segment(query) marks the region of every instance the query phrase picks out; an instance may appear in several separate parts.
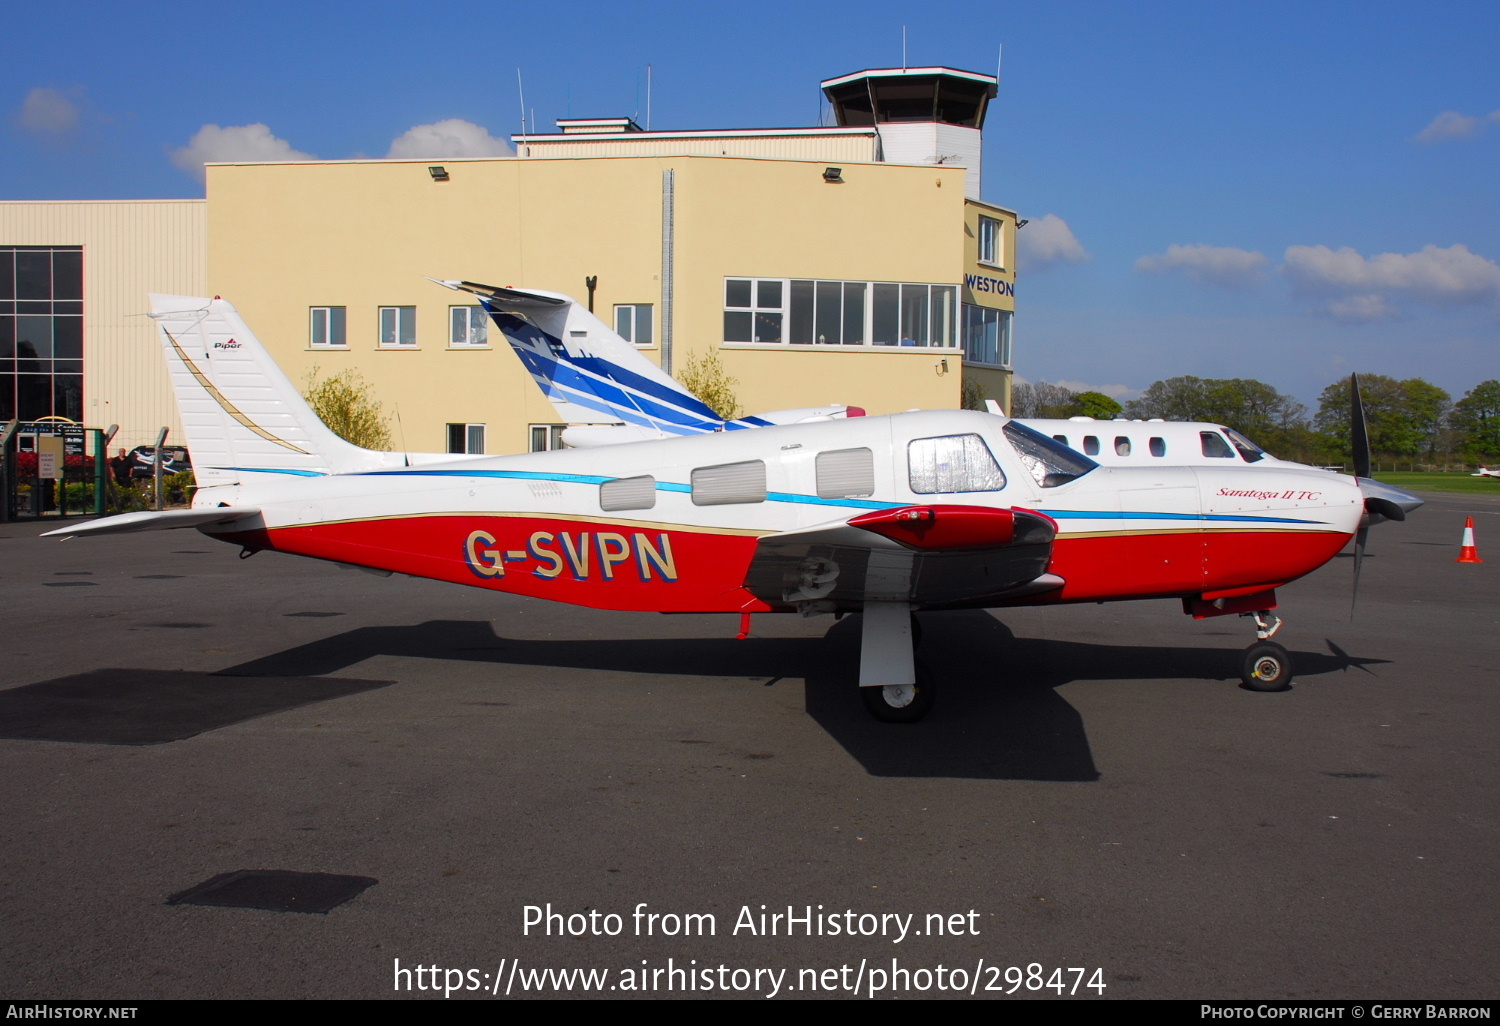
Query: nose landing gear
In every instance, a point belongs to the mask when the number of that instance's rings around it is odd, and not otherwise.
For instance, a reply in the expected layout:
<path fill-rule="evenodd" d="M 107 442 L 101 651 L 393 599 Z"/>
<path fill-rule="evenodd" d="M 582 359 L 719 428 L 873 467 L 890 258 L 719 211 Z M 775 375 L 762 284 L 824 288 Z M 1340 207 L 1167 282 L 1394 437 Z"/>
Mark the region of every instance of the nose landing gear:
<path fill-rule="evenodd" d="M 1257 642 L 1247 649 L 1241 659 L 1240 672 L 1244 686 L 1252 691 L 1273 692 L 1286 690 L 1292 681 L 1292 664 L 1290 654 L 1284 647 L 1269 640 L 1281 627 L 1282 621 L 1269 609 L 1241 615 L 1253 616 L 1256 626 Z"/>

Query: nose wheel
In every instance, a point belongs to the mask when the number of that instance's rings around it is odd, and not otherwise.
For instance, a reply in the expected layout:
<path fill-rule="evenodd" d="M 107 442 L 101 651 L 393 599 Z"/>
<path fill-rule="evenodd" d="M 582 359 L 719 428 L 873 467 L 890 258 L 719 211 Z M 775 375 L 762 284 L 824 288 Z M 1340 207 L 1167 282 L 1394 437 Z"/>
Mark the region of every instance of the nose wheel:
<path fill-rule="evenodd" d="M 1242 680 L 1247 689 L 1263 692 L 1273 692 L 1285 690 L 1289 687 L 1292 679 L 1291 656 L 1285 648 L 1273 642 L 1266 641 L 1256 643 L 1248 648 L 1242 657 L 1240 671 Z"/>
<path fill-rule="evenodd" d="M 1245 687 L 1253 691 L 1272 692 L 1285 690 L 1290 686 L 1292 678 L 1292 666 L 1290 654 L 1284 647 L 1269 640 L 1281 627 L 1281 620 L 1271 610 L 1262 610 L 1248 615 L 1254 618 L 1258 641 L 1249 647 L 1242 656 L 1240 674 Z"/>

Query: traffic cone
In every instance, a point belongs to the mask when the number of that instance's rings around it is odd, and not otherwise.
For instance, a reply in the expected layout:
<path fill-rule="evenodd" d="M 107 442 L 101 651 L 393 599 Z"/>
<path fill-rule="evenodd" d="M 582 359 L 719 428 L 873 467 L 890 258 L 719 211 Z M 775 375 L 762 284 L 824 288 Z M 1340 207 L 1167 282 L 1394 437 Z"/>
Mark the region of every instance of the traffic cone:
<path fill-rule="evenodd" d="M 1467 516 L 1463 533 L 1461 555 L 1454 561 L 1461 563 L 1481 563 L 1484 561 L 1478 556 L 1475 542 L 1473 520 L 1472 516 Z"/>

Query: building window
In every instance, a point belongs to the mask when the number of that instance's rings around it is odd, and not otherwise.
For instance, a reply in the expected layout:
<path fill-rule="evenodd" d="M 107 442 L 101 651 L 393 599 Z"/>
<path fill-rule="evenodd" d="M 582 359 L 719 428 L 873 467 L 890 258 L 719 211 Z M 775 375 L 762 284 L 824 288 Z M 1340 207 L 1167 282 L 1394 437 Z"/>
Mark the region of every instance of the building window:
<path fill-rule="evenodd" d="M 380 307 L 380 347 L 416 347 L 416 308 L 412 306 L 392 307 Z"/>
<path fill-rule="evenodd" d="M 615 330 L 624 340 L 638 346 L 646 347 L 654 344 L 653 321 L 653 306 L 649 304 L 619 304 L 614 306 Z"/>
<path fill-rule="evenodd" d="M 562 439 L 562 435 L 566 425 L 562 424 L 532 424 L 530 428 L 530 452 L 537 452 L 559 450 L 565 447 Z"/>
<path fill-rule="evenodd" d="M 798 345 L 956 346 L 957 287 L 951 285 L 787 279 L 729 279 L 725 287 L 724 342 L 788 343 Z"/>
<path fill-rule="evenodd" d="M 82 247 L 15 246 L 0 248 L 0 424 L 14 418 L 27 421 L 56 415 L 77 421 L 83 418 L 83 287 Z"/>
<path fill-rule="evenodd" d="M 450 348 L 488 347 L 488 315 L 482 306 L 452 306 L 450 310 Z"/>
<path fill-rule="evenodd" d="M 335 307 L 310 307 L 310 346 L 318 348 L 346 347 L 346 308 L 341 306 Z"/>
<path fill-rule="evenodd" d="M 1011 367 L 1011 330 L 1012 312 L 970 304 L 963 304 L 964 324 L 963 346 L 965 362 L 972 363 Z"/>
<path fill-rule="evenodd" d="M 454 454 L 485 454 L 485 424 L 450 423 L 448 427 L 448 452 Z"/>
<path fill-rule="evenodd" d="M 1003 222 L 994 218 L 979 216 L 978 261 L 993 266 L 1003 268 L 1005 264 L 1003 246 Z"/>
<path fill-rule="evenodd" d="M 915 494 L 930 494 L 1001 490 L 1005 487 L 1006 479 L 987 445 L 978 434 L 967 434 L 916 439 L 909 443 L 908 451 L 910 488 Z"/>
<path fill-rule="evenodd" d="M 783 341 L 783 325 L 785 317 L 785 281 L 778 279 L 732 279 L 726 279 L 725 292 L 724 336 L 725 342 L 779 343 Z"/>

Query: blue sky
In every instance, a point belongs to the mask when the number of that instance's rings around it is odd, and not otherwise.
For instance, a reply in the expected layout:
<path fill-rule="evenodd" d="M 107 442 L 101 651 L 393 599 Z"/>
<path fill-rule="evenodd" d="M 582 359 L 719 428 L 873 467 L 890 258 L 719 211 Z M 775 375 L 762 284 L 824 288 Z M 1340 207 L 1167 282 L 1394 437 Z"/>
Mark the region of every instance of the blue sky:
<path fill-rule="evenodd" d="M 776 3 L 308 3 L 36 3 L 8 7 L 0 59 L 0 199 L 143 198 L 203 195 L 191 161 L 227 144 L 328 158 L 388 155 L 416 127 L 419 143 L 499 148 L 521 126 L 515 69 L 523 70 L 527 104 L 544 130 L 558 117 L 645 115 L 645 65 L 653 65 L 652 128 L 808 126 L 820 116 L 819 80 L 867 67 L 900 66 L 905 25 L 908 62 L 992 72 L 1004 44 L 1002 91 L 986 125 L 984 197 L 1028 217 L 1017 289 L 1016 370 L 1023 376 L 1129 394 L 1164 376 L 1258 377 L 1312 405 L 1323 386 L 1351 369 L 1429 379 L 1455 395 L 1500 371 L 1500 3 L 975 2 L 938 8 L 874 0 L 856 5 Z"/>

